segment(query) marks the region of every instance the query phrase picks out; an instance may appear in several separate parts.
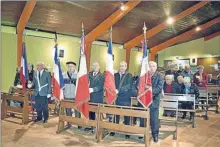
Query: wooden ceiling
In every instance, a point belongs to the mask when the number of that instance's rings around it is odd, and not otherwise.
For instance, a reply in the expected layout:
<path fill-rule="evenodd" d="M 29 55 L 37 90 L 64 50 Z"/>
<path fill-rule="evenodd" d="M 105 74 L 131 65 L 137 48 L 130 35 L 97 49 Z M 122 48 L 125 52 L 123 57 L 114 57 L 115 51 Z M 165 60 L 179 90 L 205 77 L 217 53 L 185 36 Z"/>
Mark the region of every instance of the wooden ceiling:
<path fill-rule="evenodd" d="M 82 1 L 78 2 L 74 1 L 68 2 L 54 2 L 38 1 L 28 22 L 27 28 L 35 30 L 40 30 L 56 32 L 69 35 L 80 36 L 81 34 L 81 24 L 83 21 L 85 28 L 85 34 L 87 34 L 114 12 L 120 8 L 122 1 L 92 1 L 88 2 Z M 113 42 L 116 43 L 123 44 L 139 35 L 143 32 L 143 22 L 145 22 L 148 29 L 152 28 L 166 20 L 168 16 L 174 16 L 199 2 L 195 1 L 144 1 L 139 4 L 120 20 L 113 26 Z M 184 32 L 189 30 L 198 25 L 203 24 L 215 18 L 220 16 L 220 2 L 216 1 L 213 1 L 186 17 L 177 22 L 173 25 L 157 34 L 148 40 L 148 46 L 152 47 L 159 44 Z M 7 1 L 1 2 L 2 10 L 1 16 L 2 20 L 1 25 L 16 26 L 26 2 L 22 1 Z M 198 33 L 183 42 L 188 41 L 206 36 L 218 31 L 220 31 L 220 25 L 219 23 L 211 27 Z M 97 39 L 107 41 L 109 38 L 109 31 L 107 31 Z"/>

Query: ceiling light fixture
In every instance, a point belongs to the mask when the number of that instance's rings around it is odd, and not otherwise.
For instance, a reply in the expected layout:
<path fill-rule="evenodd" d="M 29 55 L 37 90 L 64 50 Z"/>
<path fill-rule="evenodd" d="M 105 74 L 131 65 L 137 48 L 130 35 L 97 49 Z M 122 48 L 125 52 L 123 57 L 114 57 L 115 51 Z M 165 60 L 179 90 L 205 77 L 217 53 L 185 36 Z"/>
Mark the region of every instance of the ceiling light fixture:
<path fill-rule="evenodd" d="M 125 5 L 123 3 L 120 8 L 123 12 L 125 9 Z"/>
<path fill-rule="evenodd" d="M 171 17 L 169 17 L 167 20 L 167 24 L 171 25 L 172 23 L 173 25 L 174 19 Z"/>
<path fill-rule="evenodd" d="M 200 31 L 202 29 L 200 27 L 196 27 L 196 31 Z"/>

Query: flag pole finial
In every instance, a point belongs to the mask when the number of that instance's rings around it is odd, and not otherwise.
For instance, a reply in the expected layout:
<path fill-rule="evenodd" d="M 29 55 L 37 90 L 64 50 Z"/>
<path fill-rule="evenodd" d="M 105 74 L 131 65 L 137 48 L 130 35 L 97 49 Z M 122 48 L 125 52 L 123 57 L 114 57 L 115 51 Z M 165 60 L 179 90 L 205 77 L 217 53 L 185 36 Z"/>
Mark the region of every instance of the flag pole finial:
<path fill-rule="evenodd" d="M 145 21 L 144 23 L 144 28 L 143 26 L 144 36 L 145 40 L 146 38 L 146 32 L 147 28 L 145 24 Z"/>
<path fill-rule="evenodd" d="M 84 36 L 84 25 L 82 21 L 82 32 Z"/>
<path fill-rule="evenodd" d="M 57 32 L 55 32 L 55 39 L 54 40 L 56 45 L 57 43 Z"/>

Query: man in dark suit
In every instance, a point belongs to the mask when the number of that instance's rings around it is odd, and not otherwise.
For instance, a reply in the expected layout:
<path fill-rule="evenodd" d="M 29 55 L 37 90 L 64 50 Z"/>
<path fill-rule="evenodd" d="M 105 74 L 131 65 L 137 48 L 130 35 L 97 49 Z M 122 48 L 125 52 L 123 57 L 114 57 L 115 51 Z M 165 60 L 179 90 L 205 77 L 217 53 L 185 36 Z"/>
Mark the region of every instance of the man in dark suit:
<path fill-rule="evenodd" d="M 217 85 L 217 80 L 216 80 L 212 78 L 212 74 L 208 74 L 208 85 Z"/>
<path fill-rule="evenodd" d="M 48 98 L 52 97 L 51 96 L 51 77 L 50 73 L 44 70 L 44 63 L 42 62 L 38 62 L 37 65 L 37 71 L 34 76 L 34 79 L 32 85 L 29 85 L 29 89 L 30 87 L 34 87 L 34 91 L 35 101 L 37 113 L 37 120 L 34 121 L 36 122 L 40 121 L 43 119 L 43 123 L 47 123 L 49 115 L 48 110 Z M 42 116 L 43 113 L 43 117 Z"/>
<path fill-rule="evenodd" d="M 173 80 L 176 81 L 177 81 L 177 78 L 178 74 L 175 70 L 175 66 L 172 64 L 170 65 L 169 66 L 169 70 L 165 71 L 165 75 L 173 75 Z"/>
<path fill-rule="evenodd" d="M 132 78 L 132 74 L 126 72 L 127 68 L 127 63 L 125 61 L 121 61 L 123 62 L 120 62 L 120 68 L 119 73 L 117 73 L 114 75 L 115 79 L 116 90 L 117 98 L 115 102 L 116 105 L 127 106 L 131 106 L 131 101 L 132 87 L 132 83 L 133 79 Z M 130 117 L 126 116 L 124 118 L 124 123 L 125 125 L 129 125 L 130 123 Z M 119 124 L 120 118 L 120 116 L 116 115 L 116 123 Z M 113 132 L 111 132 L 110 136 L 114 136 L 116 134 Z M 129 137 L 130 139 L 130 135 L 129 135 L 124 136 L 128 139 Z M 115 124 L 115 120 L 114 118 L 114 122 Z"/>
<path fill-rule="evenodd" d="M 164 81 L 162 76 L 159 72 L 155 71 L 157 70 L 157 63 L 153 61 L 150 61 L 149 64 L 149 68 L 151 76 L 152 86 L 152 91 L 153 101 L 151 105 L 150 106 L 150 119 L 151 131 L 154 142 L 158 142 L 159 126 L 159 108 L 160 100 L 164 83 Z M 141 119 L 140 124 L 141 127 L 144 127 L 144 119 Z"/>
<path fill-rule="evenodd" d="M 104 84 L 104 77 L 102 73 L 100 71 L 100 66 L 98 62 L 94 62 L 92 65 L 92 70 L 93 71 L 89 72 L 89 84 L 90 98 L 90 102 L 95 103 L 103 103 L 104 99 L 104 88 L 103 90 Z M 95 112 L 89 112 L 89 117 L 91 120 L 95 120 Z M 86 128 L 86 130 L 89 130 L 94 128 Z"/>

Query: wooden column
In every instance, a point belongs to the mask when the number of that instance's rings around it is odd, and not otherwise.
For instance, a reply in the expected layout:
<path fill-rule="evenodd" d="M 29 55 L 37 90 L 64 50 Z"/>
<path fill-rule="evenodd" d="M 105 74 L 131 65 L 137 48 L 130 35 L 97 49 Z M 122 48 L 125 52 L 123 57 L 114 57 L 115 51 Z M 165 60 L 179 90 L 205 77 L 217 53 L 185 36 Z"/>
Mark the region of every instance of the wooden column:
<path fill-rule="evenodd" d="M 24 30 L 27 24 L 33 10 L 36 4 L 36 1 L 27 1 L 22 13 L 19 19 L 17 26 L 17 66 L 20 67 L 21 57 L 22 51 L 23 35 Z"/>

